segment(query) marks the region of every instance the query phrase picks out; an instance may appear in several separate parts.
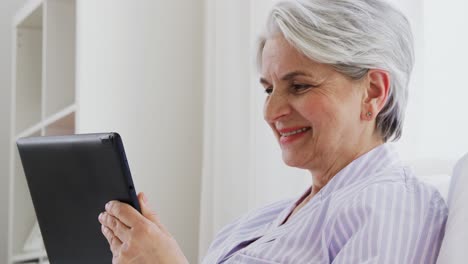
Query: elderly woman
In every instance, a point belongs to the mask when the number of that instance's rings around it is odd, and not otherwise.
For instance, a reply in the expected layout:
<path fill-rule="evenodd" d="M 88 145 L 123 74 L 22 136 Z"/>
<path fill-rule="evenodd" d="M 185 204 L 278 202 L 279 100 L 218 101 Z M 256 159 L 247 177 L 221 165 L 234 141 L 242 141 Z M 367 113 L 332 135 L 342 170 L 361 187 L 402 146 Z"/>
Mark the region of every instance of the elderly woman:
<path fill-rule="evenodd" d="M 287 165 L 308 170 L 311 174 L 313 184 L 297 199 L 278 202 L 251 212 L 225 227 L 215 238 L 204 259 L 205 263 L 435 263 L 443 236 L 448 210 L 440 194 L 433 188 L 419 182 L 410 170 L 402 165 L 395 150 L 386 142 L 400 138 L 408 92 L 407 88 L 414 61 L 412 37 L 408 21 L 400 12 L 381 0 L 291 0 L 275 4 L 269 16 L 265 33 L 259 42 L 258 61 L 261 76 L 260 81 L 266 93 L 264 116 L 281 146 L 283 160 Z M 110 244 L 116 263 L 185 263 L 186 259 L 175 241 L 153 213 L 140 194 L 143 216 L 125 204 L 111 201 L 100 218 L 104 233 Z"/>

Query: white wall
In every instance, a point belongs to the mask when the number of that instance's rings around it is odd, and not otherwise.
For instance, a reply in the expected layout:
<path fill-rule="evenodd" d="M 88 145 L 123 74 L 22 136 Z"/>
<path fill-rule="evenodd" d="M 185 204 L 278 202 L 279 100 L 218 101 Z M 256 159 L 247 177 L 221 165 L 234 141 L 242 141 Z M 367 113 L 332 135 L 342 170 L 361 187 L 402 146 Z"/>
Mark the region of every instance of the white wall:
<path fill-rule="evenodd" d="M 425 98 L 424 103 L 423 130 L 426 132 L 422 134 L 424 143 L 432 142 L 430 148 L 426 147 L 426 152 L 420 154 L 427 156 L 439 156 L 451 160 L 459 158 L 464 153 L 468 152 L 468 84 L 466 80 L 467 74 L 468 48 L 468 17 L 466 13 L 468 9 L 468 2 L 461 0 L 448 0 L 444 1 L 430 0 L 424 0 L 424 25 L 425 49 L 424 53 L 425 63 L 424 81 L 423 86 L 425 87 L 424 94 Z"/>
<path fill-rule="evenodd" d="M 204 148 L 200 235 L 200 258 L 204 255 L 214 233 L 227 222 L 242 214 L 248 206 L 249 202 L 250 156 L 248 150 L 252 143 L 252 139 L 249 132 L 251 104 L 248 95 L 250 91 L 251 57 L 249 53 L 250 45 L 250 4 L 255 1 L 244 0 L 205 0 L 205 53 L 206 57 L 205 70 Z"/>
<path fill-rule="evenodd" d="M 468 141 L 466 137 L 468 130 L 468 105 L 464 102 L 468 95 L 468 89 L 463 88 L 463 81 L 461 77 L 464 73 L 465 63 L 468 59 L 468 53 L 465 48 L 468 43 L 468 32 L 461 29 L 468 26 L 468 19 L 464 13 L 468 8 L 467 1 L 453 0 L 442 1 L 428 0 L 411 1 L 397 0 L 391 0 L 404 11 L 411 21 L 415 37 L 416 63 L 409 89 L 410 94 L 403 136 L 397 145 L 403 158 L 411 164 L 419 175 L 436 174 L 450 174 L 452 167 L 458 158 L 468 151 Z"/>
<path fill-rule="evenodd" d="M 9 156 L 10 118 L 11 81 L 11 77 L 12 39 L 12 22 L 14 14 L 25 1 L 19 0 L 2 0 L 0 3 L 0 86 L 0 263 L 7 263 L 8 223 L 8 202 L 9 192 L 8 188 L 9 184 Z"/>
<path fill-rule="evenodd" d="M 105 131 L 117 131 L 122 135 L 132 173 L 137 191 L 143 191 L 148 194 L 151 204 L 160 216 L 162 221 L 175 237 L 190 261 L 195 262 L 197 258 L 200 199 L 200 186 L 202 151 L 202 105 L 203 49 L 202 0 L 177 0 L 165 1 L 143 0 L 137 2 L 121 0 L 101 0 L 99 1 L 78 1 L 77 12 L 78 25 L 77 30 L 77 97 L 78 104 L 77 129 L 79 133 Z"/>

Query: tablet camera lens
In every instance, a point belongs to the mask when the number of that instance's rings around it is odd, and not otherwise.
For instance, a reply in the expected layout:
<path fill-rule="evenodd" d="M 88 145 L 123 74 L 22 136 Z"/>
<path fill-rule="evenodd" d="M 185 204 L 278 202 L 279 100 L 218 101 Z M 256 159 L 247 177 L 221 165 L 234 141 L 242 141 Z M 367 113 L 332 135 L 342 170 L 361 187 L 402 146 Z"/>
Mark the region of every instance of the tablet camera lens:
<path fill-rule="evenodd" d="M 112 136 L 104 136 L 106 137 L 101 137 L 101 142 L 104 144 L 111 144 L 113 139 Z"/>

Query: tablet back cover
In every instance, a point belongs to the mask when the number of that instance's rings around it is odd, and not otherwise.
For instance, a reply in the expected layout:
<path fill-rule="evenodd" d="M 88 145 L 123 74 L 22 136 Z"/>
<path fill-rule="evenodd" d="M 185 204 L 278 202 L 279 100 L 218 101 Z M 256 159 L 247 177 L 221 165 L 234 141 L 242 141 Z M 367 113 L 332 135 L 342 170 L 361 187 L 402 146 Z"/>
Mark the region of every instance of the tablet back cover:
<path fill-rule="evenodd" d="M 105 133 L 101 134 L 89 134 L 65 136 L 23 138 L 17 141 L 19 151 L 33 203 L 50 262 L 55 264 L 94 263 L 112 263 L 112 255 L 107 242 L 101 232 L 98 215 L 105 210 L 104 205 L 111 200 L 117 200 L 128 203 L 141 212 L 139 206 L 120 136 L 116 133 Z"/>

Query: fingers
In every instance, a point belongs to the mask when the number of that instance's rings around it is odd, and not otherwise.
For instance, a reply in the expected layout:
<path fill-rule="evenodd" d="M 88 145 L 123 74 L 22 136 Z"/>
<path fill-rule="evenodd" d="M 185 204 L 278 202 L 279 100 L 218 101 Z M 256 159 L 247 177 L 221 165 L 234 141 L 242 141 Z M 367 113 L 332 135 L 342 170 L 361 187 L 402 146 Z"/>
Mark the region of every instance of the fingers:
<path fill-rule="evenodd" d="M 111 251 L 114 257 L 118 257 L 120 253 L 122 245 L 122 241 L 116 236 L 114 234 L 110 229 L 103 225 L 101 227 L 102 234 L 103 233 L 107 240 L 110 246 Z"/>
<path fill-rule="evenodd" d="M 129 240 L 130 236 L 130 228 L 124 224 L 115 217 L 107 213 L 101 213 L 99 216 L 99 221 L 102 225 L 111 230 L 114 235 L 118 237 L 120 241 L 125 242 Z"/>
<path fill-rule="evenodd" d="M 148 201 L 144 193 L 142 192 L 138 194 L 138 197 L 139 201 L 143 216 L 144 216 L 152 222 L 155 223 L 159 223 L 159 219 L 157 215 L 150 209 L 148 205 Z"/>
<path fill-rule="evenodd" d="M 112 263 L 178 263 L 187 262 L 180 249 L 172 236 L 161 224 L 157 216 L 150 208 L 148 203 L 143 194 L 139 194 L 138 197 L 142 210 L 142 215 L 130 206 L 126 204 L 115 201 L 109 202 L 106 206 L 106 212 L 101 213 L 98 218 L 102 225 L 101 229 L 109 244 L 113 255 Z"/>
<path fill-rule="evenodd" d="M 142 215 L 135 209 L 131 206 L 127 204 L 116 201 L 111 201 L 106 204 L 105 208 L 107 213 L 115 217 L 121 221 L 124 224 L 129 227 L 132 227 L 136 225 L 140 222 L 142 221 Z"/>
<path fill-rule="evenodd" d="M 165 228 L 161 223 L 158 216 L 155 212 L 150 209 L 147 197 L 146 196 L 143 192 L 138 193 L 138 197 L 143 216 L 158 226 L 161 230 L 165 231 Z"/>

